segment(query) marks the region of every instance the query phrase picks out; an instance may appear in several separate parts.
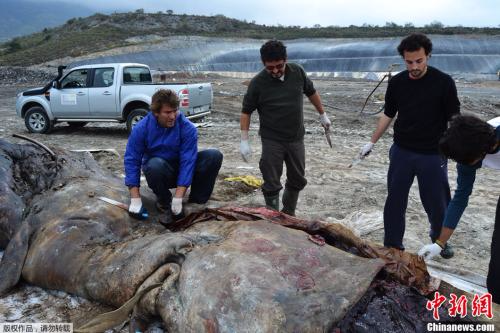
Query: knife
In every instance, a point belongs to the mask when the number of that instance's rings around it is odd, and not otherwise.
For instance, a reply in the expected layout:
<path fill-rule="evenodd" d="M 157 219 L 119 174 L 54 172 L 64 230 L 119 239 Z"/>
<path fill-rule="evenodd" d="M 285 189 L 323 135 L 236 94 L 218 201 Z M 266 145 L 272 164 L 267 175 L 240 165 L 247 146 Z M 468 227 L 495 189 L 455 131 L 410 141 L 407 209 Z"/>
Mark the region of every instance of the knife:
<path fill-rule="evenodd" d="M 330 147 L 330 148 L 334 149 L 333 148 L 330 135 L 331 135 L 330 129 L 327 129 L 325 126 L 324 128 L 326 139 Z"/>
<path fill-rule="evenodd" d="M 349 164 L 348 168 L 352 168 L 354 166 L 358 164 L 363 160 L 365 156 L 360 156 L 362 157 L 357 157 Z"/>
<path fill-rule="evenodd" d="M 131 217 L 142 220 L 148 219 L 149 215 L 147 211 L 143 206 L 139 212 L 140 213 L 133 213 L 129 212 L 129 206 L 121 202 L 105 197 L 100 196 L 96 198 L 98 199 L 118 207 L 128 212 Z"/>

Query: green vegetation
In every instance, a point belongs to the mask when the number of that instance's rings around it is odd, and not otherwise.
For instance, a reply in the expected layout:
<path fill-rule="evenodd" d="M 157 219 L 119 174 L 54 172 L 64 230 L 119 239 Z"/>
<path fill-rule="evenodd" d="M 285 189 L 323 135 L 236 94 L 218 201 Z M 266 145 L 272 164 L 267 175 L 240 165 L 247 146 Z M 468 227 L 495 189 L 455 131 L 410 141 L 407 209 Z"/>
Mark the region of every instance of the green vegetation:
<path fill-rule="evenodd" d="M 317 24 L 311 28 L 296 26 L 269 26 L 228 18 L 223 15 L 207 16 L 188 15 L 184 14 L 179 15 L 170 10 L 165 12 L 147 13 L 141 9 L 128 13 L 114 13 L 110 15 L 97 14 L 84 18 L 71 18 L 62 26 L 50 29 L 46 28 L 41 32 L 13 39 L 0 45 L 0 65 L 31 65 L 68 56 L 78 56 L 122 46 L 130 45 L 126 40 L 131 37 L 147 35 L 169 36 L 176 35 L 192 35 L 222 37 L 241 37 L 263 39 L 275 38 L 282 39 L 311 38 L 369 38 L 403 36 L 413 32 L 422 32 L 428 34 L 440 34 L 444 35 L 467 34 L 500 35 L 500 28 L 445 27 L 442 23 L 435 21 L 423 27 L 416 27 L 411 23 L 407 23 L 401 26 L 389 21 L 383 26 L 376 26 L 370 25 L 342 27 L 333 26 L 323 27 Z"/>

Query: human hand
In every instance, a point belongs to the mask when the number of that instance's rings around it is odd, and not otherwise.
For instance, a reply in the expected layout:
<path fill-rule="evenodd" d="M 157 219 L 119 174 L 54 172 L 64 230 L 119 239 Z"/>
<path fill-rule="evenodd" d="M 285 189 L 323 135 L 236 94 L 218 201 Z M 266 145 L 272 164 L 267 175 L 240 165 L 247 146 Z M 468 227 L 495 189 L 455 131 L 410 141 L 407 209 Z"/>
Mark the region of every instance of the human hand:
<path fill-rule="evenodd" d="M 142 208 L 143 207 L 141 198 L 140 197 L 138 198 L 131 198 L 129 207 L 128 211 L 132 214 L 138 214 L 141 212 Z"/>
<path fill-rule="evenodd" d="M 366 144 L 362 147 L 362 148 L 359 154 L 359 158 L 363 158 L 369 155 L 371 152 L 374 146 L 374 143 L 370 142 Z"/>
<path fill-rule="evenodd" d="M 171 208 L 172 214 L 177 215 L 181 214 L 182 210 L 182 198 L 175 197 L 172 199 Z"/>
<path fill-rule="evenodd" d="M 242 139 L 240 143 L 240 152 L 242 157 L 244 161 L 248 163 L 250 161 L 251 153 L 251 149 L 248 140 L 244 140 Z"/>
<path fill-rule="evenodd" d="M 424 246 L 419 250 L 418 255 L 423 258 L 428 260 L 441 253 L 442 249 L 438 244 L 434 243 L 432 244 L 428 244 Z"/>
<path fill-rule="evenodd" d="M 327 130 L 329 130 L 331 126 L 331 122 L 326 114 L 326 112 L 323 112 L 320 116 L 319 118 L 322 126 Z"/>

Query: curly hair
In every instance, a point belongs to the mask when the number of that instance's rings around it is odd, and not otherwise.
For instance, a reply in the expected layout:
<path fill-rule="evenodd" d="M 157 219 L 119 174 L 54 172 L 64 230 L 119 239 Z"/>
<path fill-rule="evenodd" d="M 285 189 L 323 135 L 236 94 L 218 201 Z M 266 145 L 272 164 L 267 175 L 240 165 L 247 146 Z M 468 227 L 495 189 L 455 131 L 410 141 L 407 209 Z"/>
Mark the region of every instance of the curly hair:
<path fill-rule="evenodd" d="M 430 39 L 426 35 L 419 33 L 413 33 L 402 40 L 397 48 L 400 55 L 403 56 L 405 51 L 409 52 L 413 52 L 418 50 L 423 47 L 427 57 L 432 51 L 432 43 Z"/>
<path fill-rule="evenodd" d="M 472 164 L 473 162 L 483 158 L 486 154 L 490 152 L 497 142 L 495 132 L 495 128 L 484 121 L 472 115 L 456 115 L 452 120 L 449 127 L 440 140 L 439 145 L 439 150 L 444 156 L 463 164 Z"/>
<path fill-rule="evenodd" d="M 269 61 L 287 60 L 286 46 L 280 41 L 272 39 L 268 41 L 262 45 L 260 49 L 261 59 L 263 63 Z"/>
<path fill-rule="evenodd" d="M 175 92 L 169 89 L 160 89 L 152 96 L 151 109 L 154 113 L 159 113 L 162 107 L 165 105 L 169 106 L 175 109 L 179 107 L 179 99 Z"/>

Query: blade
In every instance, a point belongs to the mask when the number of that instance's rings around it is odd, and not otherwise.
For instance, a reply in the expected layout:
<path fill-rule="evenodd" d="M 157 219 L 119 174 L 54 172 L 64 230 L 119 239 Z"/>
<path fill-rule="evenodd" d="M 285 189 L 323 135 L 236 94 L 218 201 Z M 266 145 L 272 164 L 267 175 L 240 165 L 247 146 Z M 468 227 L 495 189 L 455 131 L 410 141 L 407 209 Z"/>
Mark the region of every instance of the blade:
<path fill-rule="evenodd" d="M 358 164 L 362 161 L 364 157 L 358 157 L 354 159 L 348 167 L 348 168 L 352 168 L 354 166 Z"/>
<path fill-rule="evenodd" d="M 127 211 L 128 211 L 128 205 L 125 204 L 109 198 L 105 197 L 97 197 L 97 199 L 99 199 L 108 203 L 114 205 L 123 209 Z"/>
<path fill-rule="evenodd" d="M 323 129 L 325 129 L 325 133 L 326 139 L 331 149 L 332 148 L 333 148 L 331 141 L 330 132 L 330 130 L 325 128 Z"/>

